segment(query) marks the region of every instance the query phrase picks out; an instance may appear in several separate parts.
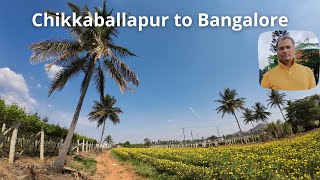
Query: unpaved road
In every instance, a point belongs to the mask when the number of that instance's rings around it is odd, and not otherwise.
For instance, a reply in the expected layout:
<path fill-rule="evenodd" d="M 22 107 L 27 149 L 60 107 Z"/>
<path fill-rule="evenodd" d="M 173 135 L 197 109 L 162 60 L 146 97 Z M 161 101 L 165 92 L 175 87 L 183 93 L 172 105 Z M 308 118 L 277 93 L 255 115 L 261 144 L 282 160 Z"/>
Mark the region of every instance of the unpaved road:
<path fill-rule="evenodd" d="M 117 161 L 111 154 L 110 151 L 106 151 L 96 157 L 97 164 L 97 168 L 96 173 L 93 179 L 98 180 L 136 180 L 137 176 L 134 172 L 133 167 L 129 164 L 122 164 Z"/>

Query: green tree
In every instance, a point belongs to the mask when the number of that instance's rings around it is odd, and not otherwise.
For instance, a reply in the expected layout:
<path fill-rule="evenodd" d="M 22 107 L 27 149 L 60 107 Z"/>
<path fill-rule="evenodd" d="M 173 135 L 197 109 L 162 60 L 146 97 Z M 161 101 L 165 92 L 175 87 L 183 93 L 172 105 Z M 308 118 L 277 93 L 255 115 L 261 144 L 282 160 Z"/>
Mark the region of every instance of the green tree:
<path fill-rule="evenodd" d="M 309 43 L 309 38 L 306 38 L 304 42 L 299 43 L 296 48 L 297 53 L 295 54 L 300 54 L 299 61 L 300 59 L 300 64 L 311 68 L 312 69 L 315 76 L 316 84 L 319 82 L 319 67 L 320 63 L 319 48 L 319 43 Z"/>
<path fill-rule="evenodd" d="M 145 138 L 144 141 L 144 142 L 146 146 L 146 147 L 150 147 L 151 145 L 151 140 L 149 138 Z"/>
<path fill-rule="evenodd" d="M 131 143 L 128 141 L 126 141 L 123 145 L 123 147 L 130 148 L 131 147 Z"/>
<path fill-rule="evenodd" d="M 269 50 L 274 53 L 276 53 L 276 45 L 279 38 L 283 36 L 288 36 L 290 35 L 288 31 L 286 30 L 283 31 L 279 30 L 281 31 L 276 31 L 272 32 L 272 41 L 270 45 L 270 49 Z"/>
<path fill-rule="evenodd" d="M 244 123 L 246 124 L 251 123 L 253 128 L 254 128 L 253 122 L 255 122 L 255 118 L 253 112 L 250 108 L 245 108 L 243 113 L 243 117 L 241 118 L 244 118 Z"/>
<path fill-rule="evenodd" d="M 119 114 L 123 113 L 121 109 L 118 107 L 114 107 L 117 101 L 114 97 L 107 94 L 100 102 L 96 101 L 94 101 L 94 105 L 91 112 L 89 114 L 89 120 L 91 121 L 95 121 L 97 122 L 97 126 L 99 127 L 102 125 L 103 125 L 102 134 L 101 133 L 100 143 L 100 147 L 101 149 L 103 136 L 105 129 L 105 124 L 107 120 L 108 119 L 115 124 L 120 123 L 120 119 L 118 115 Z"/>
<path fill-rule="evenodd" d="M 7 124 L 7 128 L 8 127 L 21 120 L 22 120 L 26 119 L 27 115 L 24 110 L 25 109 L 20 108 L 18 105 L 14 104 L 11 105 L 6 107 L 5 110 L 5 118 L 4 122 Z"/>
<path fill-rule="evenodd" d="M 273 107 L 278 107 L 285 121 L 286 121 L 286 119 L 284 115 L 280 106 L 280 105 L 283 106 L 285 105 L 283 104 L 287 101 L 284 99 L 285 95 L 284 93 L 281 93 L 277 90 L 270 90 L 268 95 L 269 99 L 266 101 L 270 102 L 268 104 L 268 106 Z"/>
<path fill-rule="evenodd" d="M 113 144 L 113 139 L 111 135 L 109 135 L 105 137 L 104 142 L 105 142 L 109 145 Z"/>
<path fill-rule="evenodd" d="M 222 117 L 224 117 L 225 113 L 230 114 L 234 116 L 238 125 L 241 134 L 242 136 L 242 131 L 239 122 L 235 113 L 235 110 L 243 109 L 244 107 L 244 102 L 245 98 L 237 98 L 236 96 L 238 95 L 236 91 L 237 90 L 232 90 L 228 88 L 226 89 L 225 89 L 223 93 L 219 92 L 220 99 L 214 101 L 221 104 L 222 105 L 217 108 L 216 107 L 217 113 L 223 112 L 222 113 Z"/>
<path fill-rule="evenodd" d="M 254 117 L 257 123 L 258 122 L 260 121 L 268 124 L 268 116 L 272 115 L 271 114 L 270 112 L 266 111 L 267 109 L 264 105 L 259 102 L 256 102 L 254 106 L 252 106 L 254 114 Z"/>
<path fill-rule="evenodd" d="M 77 105 L 63 146 L 52 166 L 55 171 L 61 171 L 63 168 L 68 150 L 71 143 L 73 134 L 76 127 L 83 102 L 92 77 L 94 78 L 96 87 L 99 92 L 101 98 L 104 96 L 105 79 L 106 78 L 105 73 L 109 73 L 109 76 L 114 79 L 122 92 L 124 92 L 128 89 L 132 91 L 130 84 L 138 86 L 139 82 L 136 74 L 125 64 L 119 59 L 136 55 L 127 49 L 114 44 L 114 40 L 118 37 L 118 32 L 117 27 L 109 27 L 105 26 L 99 27 L 95 26 L 89 27 L 77 26 L 71 27 L 67 27 L 71 35 L 72 40 L 48 40 L 32 44 L 30 48 L 34 51 L 31 57 L 31 63 L 39 63 L 48 60 L 55 60 L 47 67 L 49 68 L 53 65 L 58 65 L 64 67 L 56 74 L 49 90 L 49 95 L 56 90 L 62 90 L 66 83 L 71 79 L 82 73 L 85 75 L 81 84 L 81 94 Z M 87 5 L 82 8 L 69 2 L 68 5 L 77 17 L 91 16 L 94 22 L 94 18 Z M 95 8 L 95 12 L 106 19 L 112 15 L 106 8 L 106 4 L 105 0 L 100 8 Z M 55 16 L 55 12 L 48 12 L 53 16 Z M 68 21 L 72 24 L 71 19 Z"/>
<path fill-rule="evenodd" d="M 318 95 L 315 95 L 307 97 L 306 98 L 293 101 L 291 101 L 285 109 L 286 109 L 287 113 L 287 121 L 291 124 L 293 129 L 295 133 L 298 132 L 299 127 L 300 127 L 308 131 L 313 129 L 319 126 L 320 112 L 320 103 L 319 105 L 320 100 L 320 96 Z"/>
<path fill-rule="evenodd" d="M 0 122 L 3 123 L 5 122 L 6 116 L 5 118 L 6 114 L 6 108 L 5 101 L 2 99 L 0 99 Z"/>

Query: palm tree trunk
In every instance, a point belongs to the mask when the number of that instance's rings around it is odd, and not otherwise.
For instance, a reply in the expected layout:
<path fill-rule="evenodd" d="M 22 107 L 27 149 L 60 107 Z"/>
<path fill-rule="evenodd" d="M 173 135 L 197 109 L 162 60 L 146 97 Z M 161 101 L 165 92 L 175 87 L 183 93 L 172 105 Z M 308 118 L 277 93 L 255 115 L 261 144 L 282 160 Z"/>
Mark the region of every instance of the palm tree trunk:
<path fill-rule="evenodd" d="M 243 135 L 240 125 L 236 116 L 235 113 L 232 113 L 236 119 L 240 132 L 241 136 L 243 136 Z"/>
<path fill-rule="evenodd" d="M 106 120 L 104 120 L 103 124 L 103 128 L 101 137 L 100 142 L 100 148 L 99 146 L 100 150 L 102 147 L 102 143 L 103 135 L 105 130 L 105 126 Z"/>
<path fill-rule="evenodd" d="M 91 78 L 93 73 L 95 60 L 92 60 L 91 64 L 87 73 L 89 73 L 85 77 L 82 92 L 81 90 L 81 95 L 78 102 L 72 121 L 68 130 L 68 133 L 63 145 L 62 149 L 59 152 L 59 153 L 52 166 L 52 170 L 56 172 L 61 172 L 64 166 L 69 147 L 71 144 L 72 139 L 77 123 L 85 96 L 90 83 Z"/>
<path fill-rule="evenodd" d="M 282 109 L 281 109 L 279 104 L 276 105 L 278 106 L 283 117 L 285 121 L 287 121 L 282 111 Z"/>

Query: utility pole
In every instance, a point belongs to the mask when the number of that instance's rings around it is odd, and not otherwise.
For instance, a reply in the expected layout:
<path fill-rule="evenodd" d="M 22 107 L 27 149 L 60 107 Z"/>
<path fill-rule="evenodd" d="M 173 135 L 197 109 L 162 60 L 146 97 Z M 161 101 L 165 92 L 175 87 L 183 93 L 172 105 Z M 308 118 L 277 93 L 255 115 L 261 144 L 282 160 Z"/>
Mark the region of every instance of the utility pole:
<path fill-rule="evenodd" d="M 184 138 L 183 144 L 185 144 L 185 135 L 184 128 L 182 128 L 183 132 Z"/>
<path fill-rule="evenodd" d="M 219 138 L 220 136 L 220 134 L 219 129 L 220 128 L 216 127 L 218 135 Z"/>
<path fill-rule="evenodd" d="M 193 134 L 191 129 L 191 133 L 192 141 L 193 143 Z"/>

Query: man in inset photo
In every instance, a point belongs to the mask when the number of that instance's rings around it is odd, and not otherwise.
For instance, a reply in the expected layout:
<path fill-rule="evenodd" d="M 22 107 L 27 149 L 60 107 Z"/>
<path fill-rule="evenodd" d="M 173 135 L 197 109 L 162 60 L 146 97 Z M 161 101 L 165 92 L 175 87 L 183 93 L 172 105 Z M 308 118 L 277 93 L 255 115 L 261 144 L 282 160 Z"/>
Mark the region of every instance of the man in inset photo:
<path fill-rule="evenodd" d="M 289 36 L 285 35 L 280 37 L 276 43 L 275 49 L 276 51 L 278 61 L 278 65 L 272 69 L 271 69 L 264 74 L 261 83 L 261 87 L 266 88 L 277 90 L 306 90 L 314 88 L 316 85 L 316 81 L 313 72 L 309 67 L 298 64 L 295 57 L 296 52 L 295 41 Z"/>

